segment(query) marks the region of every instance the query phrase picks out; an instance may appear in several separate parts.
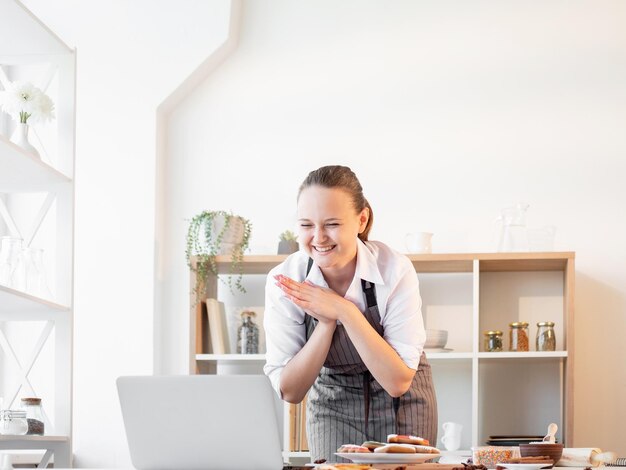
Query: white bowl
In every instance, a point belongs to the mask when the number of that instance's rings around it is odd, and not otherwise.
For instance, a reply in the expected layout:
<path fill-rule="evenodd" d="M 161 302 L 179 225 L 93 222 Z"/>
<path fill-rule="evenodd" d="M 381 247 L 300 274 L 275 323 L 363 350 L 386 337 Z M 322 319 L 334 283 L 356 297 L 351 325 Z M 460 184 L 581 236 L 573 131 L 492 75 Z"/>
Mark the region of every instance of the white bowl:
<path fill-rule="evenodd" d="M 448 336 L 448 330 L 438 330 L 426 329 L 426 341 L 424 347 L 430 349 L 445 348 L 447 342 Z"/>

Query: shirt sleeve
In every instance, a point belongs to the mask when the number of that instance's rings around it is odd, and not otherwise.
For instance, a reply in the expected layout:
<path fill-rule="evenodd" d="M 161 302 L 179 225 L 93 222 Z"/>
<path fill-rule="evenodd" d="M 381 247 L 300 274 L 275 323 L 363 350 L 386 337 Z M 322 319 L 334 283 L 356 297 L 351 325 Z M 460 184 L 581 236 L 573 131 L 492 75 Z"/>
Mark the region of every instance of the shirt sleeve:
<path fill-rule="evenodd" d="M 421 309 L 422 304 L 417 275 L 411 263 L 407 259 L 407 263 L 401 263 L 402 267 L 396 284 L 392 286 L 387 302 L 383 323 L 384 331 L 384 339 L 392 346 L 408 367 L 417 370 L 426 337 Z"/>
<path fill-rule="evenodd" d="M 300 351 L 306 342 L 306 328 L 304 322 L 304 312 L 284 297 L 281 290 L 275 285 L 274 276 L 278 271 L 273 271 L 268 274 L 265 291 L 265 299 L 264 326 L 266 337 L 266 363 L 263 370 L 270 380 L 273 387 L 281 398 L 280 377 L 283 369 L 292 357 Z"/>

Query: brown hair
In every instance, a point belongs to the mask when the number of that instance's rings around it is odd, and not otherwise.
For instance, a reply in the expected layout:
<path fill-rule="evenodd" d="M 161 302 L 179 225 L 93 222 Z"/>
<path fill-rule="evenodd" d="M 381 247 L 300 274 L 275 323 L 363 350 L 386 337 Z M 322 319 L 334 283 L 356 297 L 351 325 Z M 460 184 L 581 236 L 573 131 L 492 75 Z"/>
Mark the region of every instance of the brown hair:
<path fill-rule="evenodd" d="M 369 217 L 364 230 L 357 236 L 363 241 L 367 241 L 373 222 L 373 212 L 369 203 L 363 195 L 362 187 L 358 179 L 353 171 L 349 167 L 336 165 L 322 167 L 310 172 L 301 185 L 298 192 L 298 197 L 305 188 L 312 186 L 319 186 L 327 188 L 336 188 L 344 190 L 350 195 L 356 212 L 360 213 L 364 208 L 368 208 L 369 212 Z"/>

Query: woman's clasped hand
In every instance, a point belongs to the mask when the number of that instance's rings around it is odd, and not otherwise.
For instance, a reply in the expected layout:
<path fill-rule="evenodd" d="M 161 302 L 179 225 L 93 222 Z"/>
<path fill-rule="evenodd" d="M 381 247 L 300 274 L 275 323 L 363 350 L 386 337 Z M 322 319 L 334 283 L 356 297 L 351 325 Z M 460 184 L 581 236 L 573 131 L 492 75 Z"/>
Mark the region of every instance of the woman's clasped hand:
<path fill-rule="evenodd" d="M 299 282 L 281 274 L 273 276 L 277 285 L 283 292 L 287 298 L 317 320 L 322 322 L 339 321 L 345 320 L 345 316 L 357 310 L 353 303 L 340 296 L 336 292 L 329 288 L 315 285 L 309 281 Z"/>

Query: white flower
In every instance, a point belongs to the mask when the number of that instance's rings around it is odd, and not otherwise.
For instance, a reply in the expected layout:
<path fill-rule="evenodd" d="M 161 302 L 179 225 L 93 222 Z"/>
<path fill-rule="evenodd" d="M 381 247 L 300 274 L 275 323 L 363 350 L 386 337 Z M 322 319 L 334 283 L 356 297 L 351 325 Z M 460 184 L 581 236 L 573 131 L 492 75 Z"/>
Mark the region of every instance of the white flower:
<path fill-rule="evenodd" d="M 27 123 L 30 118 L 32 123 L 44 122 L 54 117 L 54 105 L 51 99 L 38 88 L 28 82 L 18 81 L 10 83 L 5 91 L 0 91 L 0 108 L 17 120 L 22 123 Z"/>

